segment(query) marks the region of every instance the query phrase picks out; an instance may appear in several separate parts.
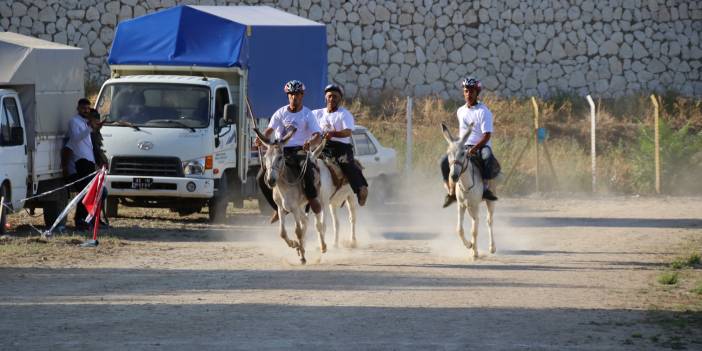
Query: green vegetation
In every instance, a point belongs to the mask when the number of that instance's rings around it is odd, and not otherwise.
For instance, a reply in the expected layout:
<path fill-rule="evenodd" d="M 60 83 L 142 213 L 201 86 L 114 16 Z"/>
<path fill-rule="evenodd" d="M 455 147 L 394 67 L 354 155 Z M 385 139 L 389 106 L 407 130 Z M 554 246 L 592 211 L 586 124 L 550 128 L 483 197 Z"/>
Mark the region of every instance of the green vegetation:
<path fill-rule="evenodd" d="M 680 269 L 693 267 L 696 265 L 700 264 L 700 255 L 697 253 L 693 253 L 686 257 L 681 257 L 676 259 L 670 264 L 670 268 L 678 270 Z"/>
<path fill-rule="evenodd" d="M 657 280 L 660 284 L 667 285 L 673 285 L 677 284 L 678 280 L 678 273 L 676 272 L 665 272 L 660 275 L 659 275 Z"/>

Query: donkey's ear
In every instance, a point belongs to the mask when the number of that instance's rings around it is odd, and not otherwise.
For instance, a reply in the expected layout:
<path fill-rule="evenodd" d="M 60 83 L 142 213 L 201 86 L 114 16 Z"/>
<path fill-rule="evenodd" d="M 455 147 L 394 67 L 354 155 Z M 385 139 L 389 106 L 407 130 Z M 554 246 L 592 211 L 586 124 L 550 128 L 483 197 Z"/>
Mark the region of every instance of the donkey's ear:
<path fill-rule="evenodd" d="M 447 126 L 442 122 L 441 125 L 442 129 L 442 133 L 446 141 L 450 144 L 454 142 L 455 140 L 451 134 Z"/>
<path fill-rule="evenodd" d="M 297 130 L 295 127 L 292 127 L 290 131 L 285 135 L 283 137 L 280 141 L 281 144 L 284 145 L 290 140 Z"/>
<path fill-rule="evenodd" d="M 270 147 L 271 143 L 270 140 L 263 135 L 258 129 L 259 128 L 253 128 L 253 129 L 257 136 L 266 147 Z"/>
<path fill-rule="evenodd" d="M 473 128 L 474 122 L 473 122 L 471 123 L 470 123 L 465 134 L 461 137 L 461 141 L 460 144 L 462 145 L 466 144 L 465 143 L 468 139 L 471 133 Z"/>

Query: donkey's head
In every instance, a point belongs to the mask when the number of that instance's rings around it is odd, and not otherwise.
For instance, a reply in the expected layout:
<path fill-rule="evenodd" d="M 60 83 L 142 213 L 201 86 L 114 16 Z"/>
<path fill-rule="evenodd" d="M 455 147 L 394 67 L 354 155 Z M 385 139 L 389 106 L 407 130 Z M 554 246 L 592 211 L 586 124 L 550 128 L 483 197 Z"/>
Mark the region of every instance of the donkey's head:
<path fill-rule="evenodd" d="M 465 143 L 470 135 L 473 124 L 471 123 L 467 129 L 467 132 L 459 139 L 452 136 L 448 128 L 443 122 L 442 125 L 442 132 L 444 137 L 448 144 L 447 153 L 450 169 L 450 181 L 454 182 L 458 181 L 459 177 L 465 170 L 468 164 L 468 151 Z"/>
<path fill-rule="evenodd" d="M 267 185 L 271 188 L 275 187 L 278 179 L 284 171 L 285 167 L 283 148 L 297 130 L 294 128 L 279 140 L 275 139 L 273 141 L 269 141 L 258 129 L 254 129 L 255 132 L 260 140 L 268 148 L 263 158 L 263 161 L 266 171 L 264 179 Z"/>

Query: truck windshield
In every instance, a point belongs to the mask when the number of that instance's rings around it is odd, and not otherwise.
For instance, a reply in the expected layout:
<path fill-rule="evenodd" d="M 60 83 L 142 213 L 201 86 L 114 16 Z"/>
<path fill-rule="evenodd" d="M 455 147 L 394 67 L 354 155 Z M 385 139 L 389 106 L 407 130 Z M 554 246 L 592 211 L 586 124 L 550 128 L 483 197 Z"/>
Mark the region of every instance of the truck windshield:
<path fill-rule="evenodd" d="M 97 109 L 107 123 L 113 122 L 117 125 L 127 125 L 145 127 L 183 128 L 202 128 L 208 126 L 210 120 L 209 105 L 210 97 L 208 88 L 194 85 L 143 83 L 117 83 L 108 85 L 104 88 L 98 100 Z"/>

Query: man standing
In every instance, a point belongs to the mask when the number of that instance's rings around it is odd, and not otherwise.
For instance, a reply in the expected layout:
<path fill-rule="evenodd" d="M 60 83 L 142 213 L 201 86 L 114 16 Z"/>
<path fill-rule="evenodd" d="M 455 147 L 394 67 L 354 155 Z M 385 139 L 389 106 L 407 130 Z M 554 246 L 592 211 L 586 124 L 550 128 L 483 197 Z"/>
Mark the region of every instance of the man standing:
<path fill-rule="evenodd" d="M 69 174 L 73 175 L 73 179 L 79 179 L 87 176 L 95 171 L 95 159 L 93 151 L 93 144 L 91 138 L 91 133 L 102 125 L 98 120 L 90 118 L 90 100 L 83 98 L 78 101 L 77 109 L 78 113 L 69 121 L 67 149 L 70 149 L 68 164 Z M 76 230 L 84 230 L 89 229 L 88 223 L 85 222 L 88 212 L 80 201 L 77 205 L 74 219 Z M 77 189 L 82 189 L 88 185 L 91 179 L 86 179 L 76 184 Z"/>
<path fill-rule="evenodd" d="M 354 158 L 353 147 L 351 142 L 352 132 L 355 126 L 354 116 L 344 108 L 339 106 L 343 96 L 343 91 L 341 87 L 334 84 L 330 84 L 324 90 L 325 94 L 326 108 L 320 109 L 313 111 L 324 136 L 328 140 L 322 153 L 327 157 L 335 160 L 348 180 L 351 187 L 357 196 L 359 205 L 364 206 L 368 195 L 368 184 Z"/>
<path fill-rule="evenodd" d="M 322 209 L 317 197 L 318 191 L 315 185 L 314 172 L 315 166 L 307 156 L 306 146 L 319 144 L 320 139 L 320 129 L 310 110 L 302 104 L 305 88 L 303 83 L 294 79 L 285 84 L 284 90 L 288 98 L 289 104 L 280 108 L 272 115 L 268 127 L 263 133 L 268 140 L 274 131 L 277 138 L 281 138 L 294 128 L 296 132 L 289 140 L 283 150 L 286 165 L 299 175 L 304 170 L 302 177 L 302 187 L 310 207 L 314 213 L 320 213 Z M 272 189 L 268 187 L 264 180 L 264 171 L 258 173 L 258 182 L 261 190 L 266 198 L 276 211 L 271 219 L 271 223 L 277 221 L 277 207 L 273 201 Z M 260 146 L 261 142 L 257 137 L 255 145 Z"/>
<path fill-rule="evenodd" d="M 470 155 L 479 155 L 483 165 L 482 173 L 484 181 L 483 198 L 487 200 L 494 201 L 498 199 L 490 189 L 494 189 L 494 183 L 489 179 L 493 179 L 499 171 L 499 166 L 491 150 L 491 137 L 493 130 L 493 116 L 490 110 L 483 103 L 478 101 L 478 96 L 481 91 L 481 85 L 480 81 L 472 77 L 468 77 L 462 81 L 464 99 L 467 102 L 457 110 L 457 116 L 459 123 L 459 137 L 464 135 L 472 123 L 472 127 L 471 134 L 466 142 Z M 447 155 L 443 155 L 441 162 L 441 169 L 444 182 L 448 193 L 445 198 L 443 206 L 444 208 L 448 206 L 456 200 L 455 189 L 450 187 L 448 181 L 450 169 Z"/>

